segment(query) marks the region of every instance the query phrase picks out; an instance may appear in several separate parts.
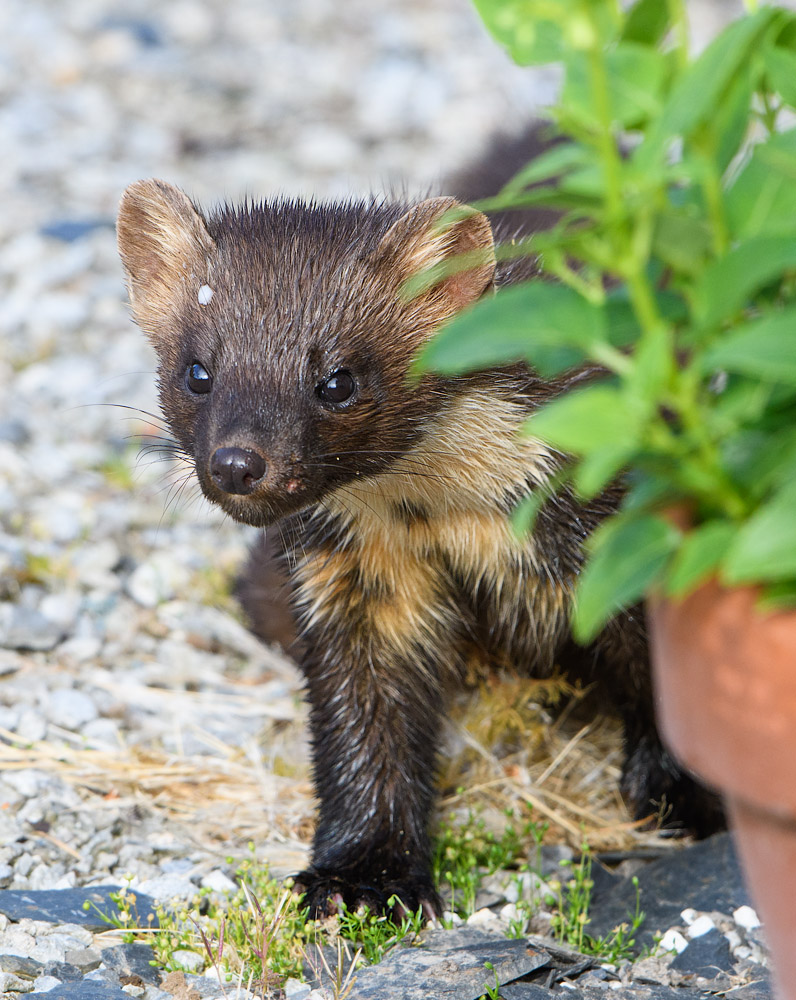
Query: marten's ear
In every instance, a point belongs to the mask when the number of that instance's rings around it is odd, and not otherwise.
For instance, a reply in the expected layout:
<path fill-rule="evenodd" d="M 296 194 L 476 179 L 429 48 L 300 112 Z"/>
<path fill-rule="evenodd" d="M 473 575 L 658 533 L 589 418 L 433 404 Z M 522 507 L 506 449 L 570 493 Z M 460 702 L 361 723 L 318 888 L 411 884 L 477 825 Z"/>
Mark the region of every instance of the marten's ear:
<path fill-rule="evenodd" d="M 152 179 L 135 182 L 126 189 L 121 201 L 117 223 L 118 247 L 127 277 L 130 298 L 136 320 L 157 345 L 168 332 L 170 326 L 192 288 L 199 289 L 207 279 L 207 260 L 216 247 L 202 218 L 186 195 L 176 187 L 159 180 Z"/>
<path fill-rule="evenodd" d="M 484 214 L 467 208 L 451 197 L 437 197 L 420 202 L 392 225 L 381 241 L 380 251 L 392 258 L 400 273 L 407 294 L 429 299 L 441 312 L 440 320 L 454 314 L 480 297 L 494 279 L 495 263 L 494 240 L 490 223 Z"/>

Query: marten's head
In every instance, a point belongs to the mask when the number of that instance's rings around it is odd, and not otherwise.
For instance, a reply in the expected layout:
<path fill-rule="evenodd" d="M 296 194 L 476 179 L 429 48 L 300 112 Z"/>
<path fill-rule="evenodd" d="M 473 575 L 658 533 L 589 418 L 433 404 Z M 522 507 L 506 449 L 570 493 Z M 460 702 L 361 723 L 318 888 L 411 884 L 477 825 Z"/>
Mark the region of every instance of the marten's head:
<path fill-rule="evenodd" d="M 123 195 L 118 221 L 118 237 L 134 315 L 158 352 L 161 403 L 172 431 L 194 461 L 203 493 L 236 519 L 261 526 L 314 503 L 352 479 L 381 472 L 416 442 L 427 419 L 441 406 L 441 384 L 431 376 L 412 383 L 406 376 L 415 353 L 446 320 L 481 296 L 495 278 L 492 231 L 486 217 L 474 212 L 447 226 L 443 218 L 457 202 L 437 197 L 414 205 L 368 202 L 321 205 L 288 201 L 223 208 L 205 218 L 182 191 L 152 179 L 134 183 Z M 465 252 L 474 266 L 448 274 L 421 294 L 408 298 L 403 287 L 412 275 L 446 263 Z"/>

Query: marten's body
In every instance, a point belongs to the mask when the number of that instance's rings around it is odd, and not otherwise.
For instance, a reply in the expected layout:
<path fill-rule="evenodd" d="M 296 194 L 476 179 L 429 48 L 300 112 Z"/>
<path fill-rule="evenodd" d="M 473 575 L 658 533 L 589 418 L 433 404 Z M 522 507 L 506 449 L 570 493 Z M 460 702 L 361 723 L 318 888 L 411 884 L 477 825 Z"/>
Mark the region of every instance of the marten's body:
<path fill-rule="evenodd" d="M 152 180 L 133 185 L 123 197 L 118 233 L 136 318 L 158 349 L 163 410 L 182 448 L 193 458 L 204 494 L 240 521 L 265 526 L 280 519 L 302 642 L 320 811 L 311 867 L 299 877 L 314 914 L 334 910 L 337 899 L 383 907 L 394 892 L 408 906 L 439 907 L 430 876 L 428 826 L 433 801 L 436 753 L 447 696 L 474 657 L 538 677 L 564 664 L 600 686 L 625 723 L 627 756 L 621 788 L 634 815 L 646 816 L 663 806 L 673 824 L 705 834 L 723 822 L 715 800 L 676 768 L 660 744 L 653 719 L 644 630 L 637 611 L 618 616 L 589 650 L 576 649 L 568 636 L 570 604 L 584 540 L 618 499 L 611 492 L 584 506 L 565 491 L 544 504 L 531 537 L 517 539 L 508 519 L 515 504 L 554 473 L 562 458 L 532 438 L 517 438 L 518 428 L 543 401 L 592 376 L 585 370 L 546 383 L 523 365 L 451 379 L 406 380 L 412 358 L 444 321 L 516 272 L 495 268 L 491 224 L 478 212 L 444 229 L 438 223 L 454 200 L 434 198 L 415 205 L 383 202 L 318 205 L 283 202 L 223 210 L 206 220 L 176 188 Z M 474 253 L 475 265 L 409 300 L 400 291 L 407 277 L 464 252 Z M 255 551 L 249 593 L 256 593 L 259 565 Z"/>

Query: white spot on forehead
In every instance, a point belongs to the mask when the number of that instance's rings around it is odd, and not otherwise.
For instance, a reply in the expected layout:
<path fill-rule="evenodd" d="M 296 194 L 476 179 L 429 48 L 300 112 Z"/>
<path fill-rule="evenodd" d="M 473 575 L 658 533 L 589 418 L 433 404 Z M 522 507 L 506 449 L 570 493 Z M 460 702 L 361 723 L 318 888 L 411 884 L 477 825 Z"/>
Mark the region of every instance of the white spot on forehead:
<path fill-rule="evenodd" d="M 199 304 L 203 306 L 209 304 L 214 294 L 213 290 L 208 284 L 203 284 L 198 291 L 197 299 Z"/>

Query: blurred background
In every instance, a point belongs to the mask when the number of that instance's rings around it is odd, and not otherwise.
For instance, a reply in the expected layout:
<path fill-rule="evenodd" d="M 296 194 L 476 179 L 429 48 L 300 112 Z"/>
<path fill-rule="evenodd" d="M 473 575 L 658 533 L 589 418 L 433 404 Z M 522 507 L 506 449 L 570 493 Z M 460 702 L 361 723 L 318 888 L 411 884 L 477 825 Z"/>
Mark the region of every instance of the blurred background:
<path fill-rule="evenodd" d="M 177 873 L 196 884 L 214 864 L 214 848 L 232 849 L 253 838 L 284 871 L 300 866 L 313 816 L 298 677 L 287 659 L 254 643 L 238 621 L 229 586 L 253 533 L 231 524 L 201 500 L 186 473 L 139 451 L 138 437 L 160 431 L 150 349 L 129 319 L 112 227 L 124 186 L 140 177 L 159 176 L 182 187 L 199 202 L 283 194 L 322 198 L 393 189 L 419 195 L 444 189 L 444 178 L 483 148 L 492 133 L 520 130 L 555 95 L 556 71 L 516 69 L 486 35 L 467 0 L 58 0 L 3 0 L 0 10 L 0 770 L 0 886 L 40 888 L 134 873 L 141 883 Z M 532 752 L 540 759 L 545 781 L 534 792 L 541 804 L 570 778 L 579 788 L 581 814 L 562 815 L 558 834 L 576 839 L 587 820 L 614 842 L 627 836 L 615 790 L 618 750 L 615 731 L 605 726 L 575 731 L 584 761 L 560 752 L 573 735 L 537 725 L 533 741 L 504 741 L 501 757 L 481 746 L 475 756 L 521 792 L 531 787 Z M 739 0 L 692 2 L 697 41 L 742 6 Z"/>

